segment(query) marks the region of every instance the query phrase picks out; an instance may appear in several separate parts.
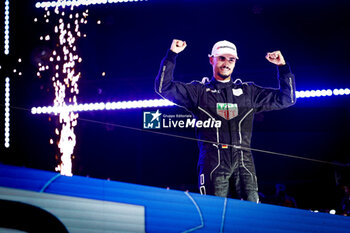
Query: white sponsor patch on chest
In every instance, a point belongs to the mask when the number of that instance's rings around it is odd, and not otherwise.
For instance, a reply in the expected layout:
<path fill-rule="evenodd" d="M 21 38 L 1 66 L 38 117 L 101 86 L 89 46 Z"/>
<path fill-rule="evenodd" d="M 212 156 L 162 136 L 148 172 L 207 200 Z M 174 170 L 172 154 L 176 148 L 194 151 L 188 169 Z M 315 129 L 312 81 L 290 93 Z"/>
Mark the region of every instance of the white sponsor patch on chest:
<path fill-rule="evenodd" d="M 240 88 L 236 89 L 232 89 L 233 95 L 235 96 L 239 96 L 243 94 L 243 90 Z"/>

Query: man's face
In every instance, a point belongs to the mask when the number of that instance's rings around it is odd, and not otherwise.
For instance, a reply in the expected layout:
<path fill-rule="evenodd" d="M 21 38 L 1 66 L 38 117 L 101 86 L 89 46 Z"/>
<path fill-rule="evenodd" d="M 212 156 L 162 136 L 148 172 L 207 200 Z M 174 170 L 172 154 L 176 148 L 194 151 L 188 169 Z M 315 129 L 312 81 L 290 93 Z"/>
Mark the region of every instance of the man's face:
<path fill-rule="evenodd" d="M 237 59 L 233 56 L 228 54 L 224 54 L 224 55 L 210 57 L 210 64 L 212 65 L 213 69 L 213 75 L 216 79 L 220 80 L 224 80 L 225 79 L 230 78 L 231 75 L 235 66 L 236 60 Z"/>

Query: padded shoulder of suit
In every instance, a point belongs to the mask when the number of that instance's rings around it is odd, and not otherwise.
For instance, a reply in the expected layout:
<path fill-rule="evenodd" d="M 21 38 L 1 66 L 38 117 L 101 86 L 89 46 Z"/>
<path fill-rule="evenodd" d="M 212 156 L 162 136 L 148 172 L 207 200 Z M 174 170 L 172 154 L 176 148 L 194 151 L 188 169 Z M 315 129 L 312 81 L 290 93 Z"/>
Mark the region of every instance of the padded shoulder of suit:
<path fill-rule="evenodd" d="M 191 81 L 191 84 L 199 84 L 203 85 L 204 84 L 200 81 L 198 80 L 195 80 Z"/>
<path fill-rule="evenodd" d="M 193 80 L 190 84 L 192 84 L 198 86 L 207 86 L 205 85 L 209 84 L 210 81 L 208 77 L 203 77 L 202 81 L 197 80 Z"/>
<path fill-rule="evenodd" d="M 238 86 L 244 86 L 242 85 L 250 86 L 254 86 L 252 85 L 256 86 L 257 85 L 253 82 L 244 82 L 240 79 L 236 79 L 233 83 Z"/>

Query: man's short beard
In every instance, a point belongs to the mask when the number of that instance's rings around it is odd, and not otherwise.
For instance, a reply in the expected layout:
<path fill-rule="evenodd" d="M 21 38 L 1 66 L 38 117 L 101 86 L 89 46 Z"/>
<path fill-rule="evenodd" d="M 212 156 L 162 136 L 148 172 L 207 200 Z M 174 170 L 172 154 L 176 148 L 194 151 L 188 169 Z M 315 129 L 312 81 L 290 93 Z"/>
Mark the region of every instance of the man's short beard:
<path fill-rule="evenodd" d="M 232 74 L 226 75 L 224 75 L 219 72 L 218 71 L 218 76 L 219 76 L 224 79 L 226 79 L 230 77 L 231 75 Z"/>

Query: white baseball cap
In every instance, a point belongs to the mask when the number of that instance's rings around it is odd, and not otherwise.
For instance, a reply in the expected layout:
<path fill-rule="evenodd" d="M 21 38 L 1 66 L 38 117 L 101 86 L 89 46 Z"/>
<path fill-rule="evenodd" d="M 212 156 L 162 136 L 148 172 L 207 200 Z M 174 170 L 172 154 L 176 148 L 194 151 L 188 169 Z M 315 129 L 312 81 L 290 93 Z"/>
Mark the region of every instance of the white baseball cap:
<path fill-rule="evenodd" d="M 229 54 L 234 56 L 237 60 L 238 58 L 236 46 L 232 43 L 226 40 L 222 40 L 224 41 L 218 41 L 218 42 L 214 44 L 211 54 L 210 53 L 209 57 L 214 56 L 220 56 L 225 54 Z"/>

